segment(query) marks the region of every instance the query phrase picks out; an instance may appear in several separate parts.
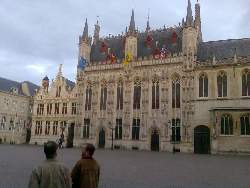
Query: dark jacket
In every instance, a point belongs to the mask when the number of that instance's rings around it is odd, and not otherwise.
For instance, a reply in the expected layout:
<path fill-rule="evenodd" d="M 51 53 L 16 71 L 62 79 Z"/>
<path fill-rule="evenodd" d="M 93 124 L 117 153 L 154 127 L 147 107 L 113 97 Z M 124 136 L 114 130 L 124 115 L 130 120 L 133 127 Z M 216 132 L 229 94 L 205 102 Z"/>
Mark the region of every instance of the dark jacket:
<path fill-rule="evenodd" d="M 70 176 L 69 170 L 63 165 L 56 160 L 52 159 L 51 159 L 44 161 L 41 165 L 35 168 L 32 172 L 29 182 L 29 188 L 69 188 L 71 187 Z"/>
<path fill-rule="evenodd" d="M 71 174 L 72 182 L 72 188 L 98 188 L 99 179 L 100 173 L 100 167 L 96 160 L 92 158 L 83 158 L 77 162 L 73 169 Z"/>

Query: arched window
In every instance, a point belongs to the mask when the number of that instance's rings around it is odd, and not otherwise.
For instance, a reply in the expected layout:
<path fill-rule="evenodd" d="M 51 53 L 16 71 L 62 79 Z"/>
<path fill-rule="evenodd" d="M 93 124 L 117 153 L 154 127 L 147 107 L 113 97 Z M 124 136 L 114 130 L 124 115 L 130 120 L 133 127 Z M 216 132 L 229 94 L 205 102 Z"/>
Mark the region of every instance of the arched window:
<path fill-rule="evenodd" d="M 247 70 L 243 72 L 242 77 L 242 96 L 250 96 L 250 71 Z"/>
<path fill-rule="evenodd" d="M 122 110 L 123 108 L 123 85 L 122 81 L 119 81 L 117 88 L 117 110 Z"/>
<path fill-rule="evenodd" d="M 206 74 L 202 74 L 201 76 L 200 74 L 199 81 L 199 97 L 208 97 L 208 78 Z"/>
<path fill-rule="evenodd" d="M 86 89 L 85 96 L 86 94 L 85 99 L 85 111 L 91 110 L 91 106 L 92 94 L 92 89 L 90 85 L 88 85 Z"/>
<path fill-rule="evenodd" d="M 241 131 L 241 135 L 250 135 L 250 115 L 245 115 L 241 117 L 240 120 Z"/>
<path fill-rule="evenodd" d="M 101 87 L 101 91 L 100 102 L 100 110 L 106 110 L 107 95 L 107 87 L 105 83 L 103 83 Z"/>
<path fill-rule="evenodd" d="M 174 80 L 173 78 L 172 85 L 172 108 L 180 108 L 180 80 L 177 76 Z"/>
<path fill-rule="evenodd" d="M 152 109 L 159 109 L 159 97 L 160 99 L 159 90 L 159 82 L 158 80 L 154 80 L 152 83 Z"/>
<path fill-rule="evenodd" d="M 233 135 L 233 120 L 231 115 L 229 115 L 225 114 L 227 115 L 222 115 L 221 120 L 221 135 Z"/>
<path fill-rule="evenodd" d="M 133 105 L 133 109 L 140 109 L 140 105 L 141 93 L 141 83 L 138 81 L 137 80 L 134 84 L 134 96 Z"/>
<path fill-rule="evenodd" d="M 227 76 L 225 72 L 221 72 L 217 77 L 217 83 L 218 93 L 218 97 L 227 97 Z"/>

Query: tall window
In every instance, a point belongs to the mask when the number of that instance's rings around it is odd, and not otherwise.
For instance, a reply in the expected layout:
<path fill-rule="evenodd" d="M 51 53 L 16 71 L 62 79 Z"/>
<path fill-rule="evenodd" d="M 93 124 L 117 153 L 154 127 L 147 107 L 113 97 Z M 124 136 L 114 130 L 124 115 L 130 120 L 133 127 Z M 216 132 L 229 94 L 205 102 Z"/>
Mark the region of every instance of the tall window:
<path fill-rule="evenodd" d="M 78 105 L 74 102 L 73 104 L 72 102 L 72 115 L 75 115 L 77 111 L 76 110 L 76 105 Z"/>
<path fill-rule="evenodd" d="M 60 97 L 61 93 L 61 86 L 58 86 L 56 92 L 56 97 Z"/>
<path fill-rule="evenodd" d="M 157 80 L 155 81 L 153 81 L 152 86 L 152 109 L 159 109 L 159 81 Z"/>
<path fill-rule="evenodd" d="M 221 72 L 217 77 L 217 83 L 218 93 L 218 97 L 227 97 L 227 76 L 225 72 Z"/>
<path fill-rule="evenodd" d="M 91 106 L 92 94 L 92 89 L 90 85 L 88 85 L 86 89 L 86 93 L 85 106 L 85 111 L 91 110 Z"/>
<path fill-rule="evenodd" d="M 138 81 L 137 80 L 134 84 L 134 96 L 133 105 L 133 109 L 140 109 L 141 92 L 141 83 Z"/>
<path fill-rule="evenodd" d="M 53 135 L 57 135 L 58 127 L 58 121 L 54 121 L 53 126 Z"/>
<path fill-rule="evenodd" d="M 139 140 L 140 130 L 140 119 L 133 119 L 132 130 L 132 140 Z"/>
<path fill-rule="evenodd" d="M 44 104 L 38 104 L 37 111 L 38 116 L 39 115 L 43 115 L 44 109 Z"/>
<path fill-rule="evenodd" d="M 90 119 L 84 119 L 83 132 L 83 138 L 87 139 L 88 138 L 89 138 L 90 122 Z"/>
<path fill-rule="evenodd" d="M 244 115 L 246 116 L 242 116 L 240 119 L 241 133 L 241 135 L 250 135 L 250 116 L 248 115 Z"/>
<path fill-rule="evenodd" d="M 54 114 L 59 114 L 59 104 L 61 103 L 55 103 L 55 110 Z"/>
<path fill-rule="evenodd" d="M 50 104 L 47 104 L 47 114 L 50 115 L 52 111 L 52 103 L 48 103 Z"/>
<path fill-rule="evenodd" d="M 180 119 L 172 119 L 172 141 L 175 142 L 180 142 L 181 140 L 181 132 Z"/>
<path fill-rule="evenodd" d="M 107 88 L 106 84 L 103 84 L 101 88 L 101 92 L 100 105 L 100 110 L 106 110 L 107 95 Z"/>
<path fill-rule="evenodd" d="M 6 119 L 6 117 L 4 115 L 1 120 L 1 128 L 4 129 L 5 129 Z"/>
<path fill-rule="evenodd" d="M 172 108 L 180 108 L 180 80 L 179 78 L 175 78 L 172 82 Z"/>
<path fill-rule="evenodd" d="M 202 74 L 199 78 L 199 97 L 208 97 L 208 78 L 206 74 Z"/>
<path fill-rule="evenodd" d="M 123 108 L 123 84 L 121 81 L 118 83 L 117 90 L 117 110 L 122 110 Z"/>
<path fill-rule="evenodd" d="M 67 114 L 67 103 L 63 103 L 62 112 L 62 114 Z"/>
<path fill-rule="evenodd" d="M 246 70 L 242 75 L 242 96 L 250 96 L 250 71 Z"/>
<path fill-rule="evenodd" d="M 115 135 L 115 139 L 120 140 L 122 139 L 122 119 L 116 119 Z"/>
<path fill-rule="evenodd" d="M 231 115 L 222 115 L 221 120 L 221 135 L 233 135 L 233 120 Z"/>
<path fill-rule="evenodd" d="M 41 135 L 42 133 L 42 121 L 36 121 L 35 134 L 36 135 Z"/>
<path fill-rule="evenodd" d="M 45 135 L 49 135 L 50 131 L 50 121 L 46 121 L 45 134 Z"/>

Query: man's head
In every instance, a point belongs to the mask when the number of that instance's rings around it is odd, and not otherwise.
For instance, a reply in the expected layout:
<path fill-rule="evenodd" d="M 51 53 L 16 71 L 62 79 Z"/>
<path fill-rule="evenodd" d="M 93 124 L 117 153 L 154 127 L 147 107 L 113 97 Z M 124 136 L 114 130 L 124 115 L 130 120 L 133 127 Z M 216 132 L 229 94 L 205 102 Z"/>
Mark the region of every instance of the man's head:
<path fill-rule="evenodd" d="M 92 144 L 87 143 L 87 144 L 84 145 L 82 152 L 82 157 L 92 158 L 93 155 L 95 151 L 95 146 Z"/>
<path fill-rule="evenodd" d="M 57 153 L 58 146 L 56 142 L 52 141 L 48 141 L 48 142 L 44 144 L 44 152 L 46 156 L 47 159 L 52 159 L 56 157 Z"/>

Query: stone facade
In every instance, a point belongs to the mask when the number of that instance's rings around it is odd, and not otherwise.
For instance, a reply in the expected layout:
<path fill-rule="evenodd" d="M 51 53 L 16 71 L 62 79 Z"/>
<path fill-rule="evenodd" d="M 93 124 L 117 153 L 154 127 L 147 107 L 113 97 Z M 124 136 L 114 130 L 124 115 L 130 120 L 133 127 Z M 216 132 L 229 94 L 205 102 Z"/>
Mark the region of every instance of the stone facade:
<path fill-rule="evenodd" d="M 0 112 L 0 141 L 3 143 L 13 143 L 18 144 L 25 143 L 27 138 L 27 134 L 31 127 L 32 103 L 33 99 L 31 98 L 34 93 L 34 89 L 38 88 L 38 86 L 28 82 L 19 83 L 17 82 L 1 78 L 0 79 L 0 107 L 1 105 Z"/>
<path fill-rule="evenodd" d="M 55 79 L 51 83 L 51 87 L 49 84 L 49 80 L 47 76 L 42 80 L 42 85 L 36 94 L 34 98 L 33 112 L 32 119 L 31 144 L 42 144 L 48 140 L 52 140 L 56 141 L 63 135 L 64 139 L 67 140 L 68 134 L 68 128 L 71 124 L 75 124 L 77 113 L 77 104 L 78 106 L 77 97 L 77 91 L 74 82 L 72 82 L 62 76 L 62 65 L 60 65 L 58 73 Z"/>
<path fill-rule="evenodd" d="M 250 152 L 250 127 L 249 123 L 250 99 L 250 39 L 243 39 L 208 42 L 202 42 L 200 7 L 199 2 L 195 6 L 195 18 L 193 18 L 191 4 L 188 0 L 187 16 L 178 27 L 165 28 L 157 30 L 150 30 L 148 21 L 146 32 L 140 32 L 135 29 L 134 11 L 132 13 L 129 29 L 122 35 L 103 38 L 99 37 L 100 27 L 98 21 L 95 26 L 94 39 L 88 36 L 88 25 L 86 20 L 83 34 L 79 39 L 79 60 L 77 68 L 77 77 L 75 87 L 57 99 L 53 88 L 58 88 L 58 75 L 49 92 L 45 92 L 46 88 L 40 89 L 35 98 L 33 120 L 32 142 L 43 142 L 48 139 L 57 139 L 61 133 L 51 137 L 43 134 L 46 121 L 66 121 L 66 130 L 75 132 L 70 134 L 75 146 L 79 146 L 87 142 L 92 143 L 99 147 L 109 148 L 113 145 L 117 148 L 204 153 L 233 152 Z M 60 115 L 51 117 L 46 115 L 40 117 L 37 113 L 37 104 L 47 104 L 49 99 L 53 105 L 58 99 L 62 103 L 67 101 L 68 103 L 77 102 L 77 114 L 64 116 Z M 42 121 L 42 136 L 35 135 L 35 121 Z"/>

